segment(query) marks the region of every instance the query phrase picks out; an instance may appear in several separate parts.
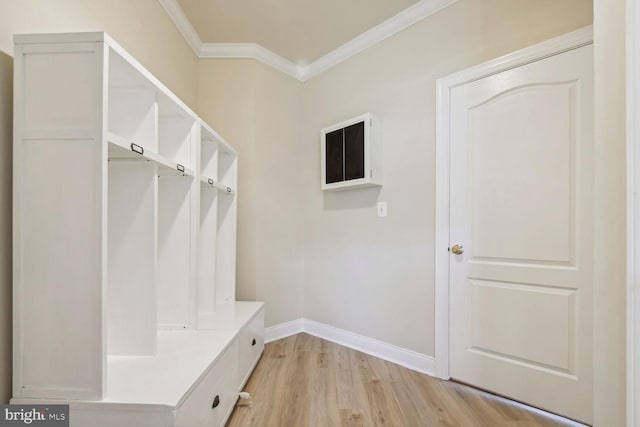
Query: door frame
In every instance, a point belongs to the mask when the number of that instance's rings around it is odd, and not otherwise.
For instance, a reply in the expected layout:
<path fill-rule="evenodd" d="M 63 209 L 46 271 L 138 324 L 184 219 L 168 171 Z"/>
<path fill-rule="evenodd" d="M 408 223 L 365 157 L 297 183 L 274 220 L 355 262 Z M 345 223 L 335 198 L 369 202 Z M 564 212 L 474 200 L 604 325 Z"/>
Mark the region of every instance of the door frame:
<path fill-rule="evenodd" d="M 635 350 L 640 343 L 640 196 L 636 196 L 640 191 L 640 80 L 637 76 L 640 72 L 640 29 L 636 23 L 640 17 L 640 7 L 635 0 L 626 0 L 626 79 L 627 107 L 626 117 L 627 121 L 626 136 L 627 188 L 626 192 L 627 214 L 627 334 L 627 383 L 626 388 L 627 426 L 631 427 L 640 425 L 640 393 L 640 351 Z"/>
<path fill-rule="evenodd" d="M 449 253 L 450 169 L 450 107 L 451 91 L 457 87 L 502 72 L 568 51 L 593 44 L 593 26 L 589 26 L 538 44 L 517 51 L 487 62 L 436 80 L 436 212 L 435 245 L 435 374 L 437 378 L 450 379 L 449 354 L 449 292 L 450 288 L 449 277 Z"/>

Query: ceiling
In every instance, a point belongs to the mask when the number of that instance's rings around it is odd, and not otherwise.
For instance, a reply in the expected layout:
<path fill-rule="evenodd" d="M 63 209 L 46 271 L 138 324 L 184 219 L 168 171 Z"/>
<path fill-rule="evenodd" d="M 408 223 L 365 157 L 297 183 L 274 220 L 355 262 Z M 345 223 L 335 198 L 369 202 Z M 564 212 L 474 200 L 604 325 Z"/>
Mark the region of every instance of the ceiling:
<path fill-rule="evenodd" d="M 178 0 L 178 3 L 203 43 L 256 43 L 298 66 L 305 66 L 332 51 L 365 32 L 418 2 L 418 0 L 279 0 L 274 1 L 256 0 Z"/>

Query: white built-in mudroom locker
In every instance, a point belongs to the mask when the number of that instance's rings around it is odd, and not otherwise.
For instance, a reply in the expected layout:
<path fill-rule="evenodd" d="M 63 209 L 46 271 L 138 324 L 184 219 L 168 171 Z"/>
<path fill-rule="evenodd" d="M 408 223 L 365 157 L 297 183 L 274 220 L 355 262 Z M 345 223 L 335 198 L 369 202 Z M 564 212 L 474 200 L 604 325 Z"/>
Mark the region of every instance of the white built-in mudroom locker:
<path fill-rule="evenodd" d="M 104 32 L 45 35 L 20 35 L 15 38 L 14 213 L 14 404 L 43 404 L 70 403 L 72 426 L 223 426 L 264 348 L 264 303 L 235 301 L 235 277 L 238 157 L 235 149 Z"/>

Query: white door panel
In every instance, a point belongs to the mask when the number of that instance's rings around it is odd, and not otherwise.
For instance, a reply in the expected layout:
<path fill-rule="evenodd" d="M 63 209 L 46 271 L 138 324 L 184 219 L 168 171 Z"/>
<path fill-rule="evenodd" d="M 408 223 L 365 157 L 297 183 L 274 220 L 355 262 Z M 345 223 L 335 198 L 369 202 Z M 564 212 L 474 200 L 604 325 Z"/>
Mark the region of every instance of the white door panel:
<path fill-rule="evenodd" d="M 464 253 L 450 256 L 450 367 L 451 377 L 587 423 L 591 421 L 592 369 L 592 261 L 593 103 L 592 46 L 586 46 L 454 88 L 451 93 L 450 243 L 464 245 Z"/>
<path fill-rule="evenodd" d="M 470 140 L 477 143 L 469 147 L 473 161 L 470 179 L 473 210 L 472 223 L 473 258 L 514 259 L 531 261 L 569 262 L 572 252 L 570 247 L 572 194 L 571 189 L 571 153 L 575 141 L 571 138 L 572 116 L 571 107 L 574 103 L 575 81 L 566 84 L 554 85 L 543 84 L 519 86 L 467 110 Z M 510 122 L 496 125 L 495 121 L 505 117 Z M 506 209 L 493 209 L 502 206 Z"/>

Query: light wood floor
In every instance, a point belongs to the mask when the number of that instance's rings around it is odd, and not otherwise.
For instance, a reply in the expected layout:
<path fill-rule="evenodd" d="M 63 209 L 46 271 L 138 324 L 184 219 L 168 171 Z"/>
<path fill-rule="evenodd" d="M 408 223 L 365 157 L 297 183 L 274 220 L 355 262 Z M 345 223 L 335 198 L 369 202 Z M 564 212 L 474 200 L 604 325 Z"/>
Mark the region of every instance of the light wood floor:
<path fill-rule="evenodd" d="M 457 383 L 439 380 L 304 333 L 266 344 L 265 352 L 245 388 L 253 397 L 252 409 L 240 399 L 226 426 L 271 426 L 275 427 L 338 426 L 400 426 L 404 427 L 423 426 L 470 426 L 493 427 L 576 426 L 557 417 L 551 417 Z"/>

